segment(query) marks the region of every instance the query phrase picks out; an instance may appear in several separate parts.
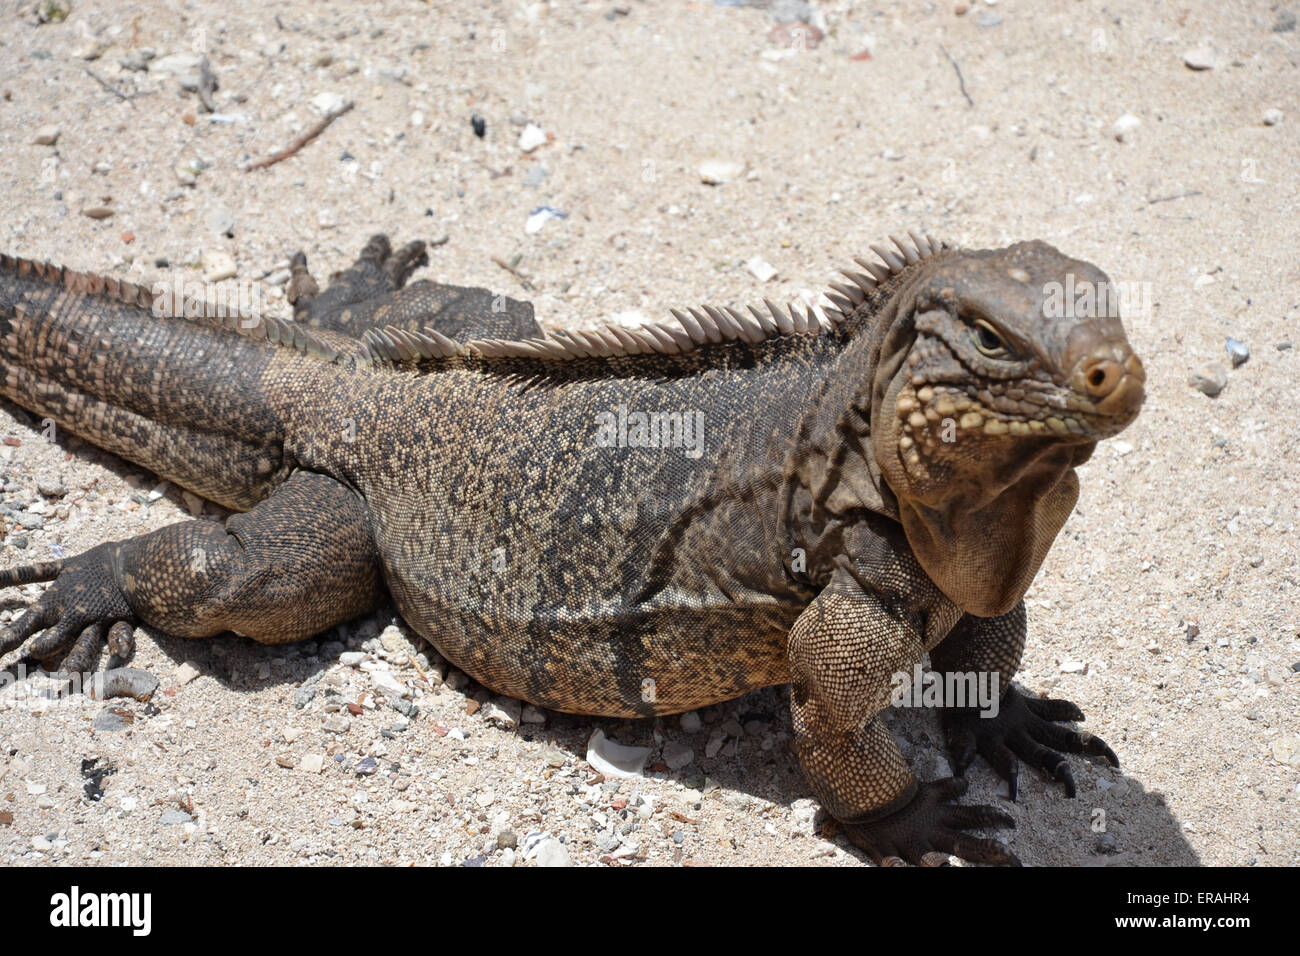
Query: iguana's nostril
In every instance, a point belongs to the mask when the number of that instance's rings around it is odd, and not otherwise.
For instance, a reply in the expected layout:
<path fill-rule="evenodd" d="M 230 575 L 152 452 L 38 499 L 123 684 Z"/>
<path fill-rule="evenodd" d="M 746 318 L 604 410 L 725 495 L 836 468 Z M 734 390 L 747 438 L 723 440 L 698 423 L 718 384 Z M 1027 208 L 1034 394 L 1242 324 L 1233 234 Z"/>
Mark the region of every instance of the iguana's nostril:
<path fill-rule="evenodd" d="M 1085 380 L 1088 392 L 1092 396 L 1096 398 L 1103 398 L 1111 393 L 1118 384 L 1123 375 L 1123 370 L 1119 363 L 1109 359 L 1100 359 L 1093 362 L 1085 372 Z"/>
<path fill-rule="evenodd" d="M 1074 389 L 1093 403 L 1095 411 L 1103 415 L 1124 417 L 1136 414 L 1144 398 L 1145 373 L 1140 361 L 1128 348 L 1109 345 L 1098 349 L 1078 363 L 1073 374 L 1072 381 Z"/>

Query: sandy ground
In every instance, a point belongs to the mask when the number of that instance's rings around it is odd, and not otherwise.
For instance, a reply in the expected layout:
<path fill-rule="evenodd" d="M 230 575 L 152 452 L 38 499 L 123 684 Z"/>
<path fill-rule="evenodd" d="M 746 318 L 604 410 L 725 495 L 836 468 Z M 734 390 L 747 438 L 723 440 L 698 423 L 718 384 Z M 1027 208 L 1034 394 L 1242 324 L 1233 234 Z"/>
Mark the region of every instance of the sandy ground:
<path fill-rule="evenodd" d="M 303 248 L 320 278 L 348 263 L 369 234 L 447 239 L 423 274 L 533 298 L 545 323 L 564 325 L 700 302 L 739 304 L 819 289 L 870 243 L 912 226 L 972 247 L 1040 237 L 1146 292 L 1126 324 L 1150 378 L 1141 419 L 1082 469 L 1083 496 L 1028 596 L 1032 633 L 1022 682 L 1075 700 L 1124 761 L 1121 772 L 1076 760 L 1077 800 L 1028 772 L 1017 805 L 984 764 L 973 770 L 971 799 L 1007 806 L 1019 822 L 1010 844 L 1028 864 L 1297 864 L 1300 755 L 1296 452 L 1297 282 L 1298 31 L 1285 8 L 1264 3 L 1116 4 L 1003 0 L 958 14 L 953 3 L 822 4 L 812 21 L 826 30 L 816 49 L 782 49 L 769 11 L 698 3 L 454 4 L 278 4 L 264 12 L 218 3 L 75 3 L 66 21 L 42 24 L 8 4 L 0 37 L 0 249 L 130 278 L 200 277 L 227 252 L 243 280 L 276 279 L 289 251 Z M 196 643 L 140 631 L 136 663 L 163 679 L 153 703 L 39 703 L 42 676 L 0 694 L 0 858 L 9 863 L 512 863 L 859 864 L 864 858 L 823 826 L 791 752 L 785 691 L 771 688 L 687 720 L 623 722 L 512 712 L 378 615 L 300 646 L 268 649 L 232 636 Z M 5 502 L 44 513 L 40 530 L 6 525 L 5 567 L 149 530 L 188 516 L 181 492 L 69 436 L 47 443 L 32 417 L 8 404 L 0 412 Z M 652 751 L 651 766 L 692 749 L 686 768 L 593 785 L 585 747 L 594 729 Z M 893 721 L 922 777 L 945 773 L 936 720 L 908 714 Z M 220 81 L 211 116 L 157 60 L 203 51 Z M 357 104 L 296 157 L 255 173 L 241 167 L 287 144 L 333 105 L 326 93 Z M 1208 361 L 1227 363 L 1225 336 L 1251 350 L 1217 399 L 1189 387 L 1188 375 Z M 418 717 L 375 706 L 376 668 L 411 688 Z M 740 179 L 704 185 L 697 165 L 711 156 L 745 165 Z M 526 233 L 528 214 L 545 205 L 567 213 Z M 548 139 L 529 154 L 517 145 L 527 121 Z M 6 593 L 5 619 L 40 587 Z M 778 271 L 763 283 L 744 264 L 756 256 Z M 265 286 L 269 307 L 284 310 L 281 286 Z M 65 495 L 41 495 L 39 482 L 62 481 Z M 59 127 L 53 146 L 33 142 L 49 124 Z"/>

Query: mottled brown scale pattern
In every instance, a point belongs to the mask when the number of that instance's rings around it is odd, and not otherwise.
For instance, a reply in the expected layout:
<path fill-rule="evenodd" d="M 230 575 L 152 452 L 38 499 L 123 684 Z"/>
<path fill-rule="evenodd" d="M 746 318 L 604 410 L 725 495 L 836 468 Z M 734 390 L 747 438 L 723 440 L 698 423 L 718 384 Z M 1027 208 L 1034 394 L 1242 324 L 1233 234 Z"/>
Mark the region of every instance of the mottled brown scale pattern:
<path fill-rule="evenodd" d="M 960 831 L 1011 823 L 999 810 L 954 805 L 963 781 L 917 782 L 883 724 L 893 678 L 930 654 L 939 670 L 996 670 L 1004 687 L 1002 717 L 982 722 L 950 708 L 944 719 L 959 774 L 978 751 L 1014 784 L 1021 758 L 1073 787 L 1063 751 L 1115 758 L 1102 742 L 1059 725 L 1083 717 L 1070 703 L 1033 699 L 1010 687 L 1027 634 L 1022 596 L 1078 494 L 1074 467 L 1137 414 L 1144 378 L 1116 315 L 1061 319 L 1044 311 L 1049 281 L 1106 282 L 1104 274 L 1039 242 L 966 253 L 913 233 L 833 286 L 834 309 L 691 309 L 662 324 L 540 336 L 530 306 L 483 291 L 405 281 L 427 255 L 419 242 L 396 251 L 380 236 L 322 293 L 297 254 L 288 291 L 298 320 L 158 317 L 142 289 L 83 274 L 0 256 L 0 374 L 8 398 L 195 491 L 247 512 L 223 523 L 187 522 L 69 559 L 0 571 L 0 586 L 56 579 L 37 604 L 0 634 L 0 652 L 28 644 L 29 653 L 91 667 L 108 630 L 139 622 L 196 638 L 231 629 L 269 643 L 300 639 L 392 597 L 409 625 L 486 686 L 557 710 L 624 717 L 684 711 L 789 681 L 799 756 L 817 796 L 877 861 L 930 862 L 948 852 L 983 862 L 1015 862 L 1005 847 Z M 635 415 L 668 417 L 667 444 L 637 439 Z"/>

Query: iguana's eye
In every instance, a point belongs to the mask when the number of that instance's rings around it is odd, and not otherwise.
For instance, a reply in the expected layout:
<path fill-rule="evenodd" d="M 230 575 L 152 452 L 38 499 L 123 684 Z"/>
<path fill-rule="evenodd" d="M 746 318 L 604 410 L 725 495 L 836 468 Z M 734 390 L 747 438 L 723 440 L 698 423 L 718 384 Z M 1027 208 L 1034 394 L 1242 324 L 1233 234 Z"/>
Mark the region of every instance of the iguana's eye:
<path fill-rule="evenodd" d="M 987 321 L 981 319 L 976 321 L 972 330 L 972 336 L 976 346 L 982 353 L 990 357 L 998 358 L 1005 357 L 1009 354 L 1009 349 L 1000 335 Z"/>

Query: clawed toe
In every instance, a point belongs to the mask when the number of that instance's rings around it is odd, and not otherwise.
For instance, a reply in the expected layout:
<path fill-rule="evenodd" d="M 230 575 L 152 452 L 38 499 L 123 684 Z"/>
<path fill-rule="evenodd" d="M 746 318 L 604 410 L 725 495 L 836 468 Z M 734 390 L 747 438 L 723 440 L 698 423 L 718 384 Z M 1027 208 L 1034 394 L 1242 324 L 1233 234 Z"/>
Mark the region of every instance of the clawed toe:
<path fill-rule="evenodd" d="M 843 824 L 848 835 L 855 844 L 868 852 L 880 866 L 895 866 L 909 864 L 920 866 L 944 865 L 952 855 L 970 862 L 1017 866 L 1021 863 L 1010 850 L 995 840 L 976 837 L 962 830 L 1015 827 L 1015 820 L 1006 812 L 990 806 L 954 804 L 954 800 L 966 791 L 968 785 L 962 778 L 948 779 L 919 784 L 916 794 L 905 807 L 877 821 Z"/>
<path fill-rule="evenodd" d="M 975 752 L 984 757 L 998 774 L 1008 782 L 1011 801 L 1017 800 L 1020 762 L 1036 768 L 1063 785 L 1067 797 L 1076 797 L 1077 787 L 1065 753 L 1105 758 L 1115 768 L 1120 765 L 1114 751 L 1095 735 L 1063 726 L 1058 722 L 1084 720 L 1083 712 L 1070 701 L 1028 697 L 1012 686 L 1003 697 L 996 715 L 989 718 L 968 710 L 950 709 L 943 714 L 950 757 L 955 774 L 961 776 L 973 761 Z"/>

